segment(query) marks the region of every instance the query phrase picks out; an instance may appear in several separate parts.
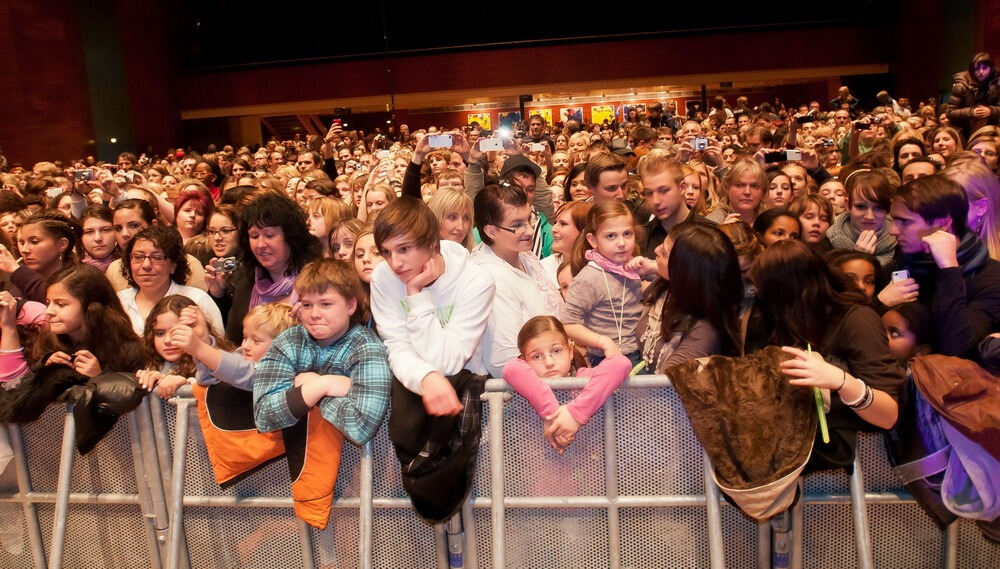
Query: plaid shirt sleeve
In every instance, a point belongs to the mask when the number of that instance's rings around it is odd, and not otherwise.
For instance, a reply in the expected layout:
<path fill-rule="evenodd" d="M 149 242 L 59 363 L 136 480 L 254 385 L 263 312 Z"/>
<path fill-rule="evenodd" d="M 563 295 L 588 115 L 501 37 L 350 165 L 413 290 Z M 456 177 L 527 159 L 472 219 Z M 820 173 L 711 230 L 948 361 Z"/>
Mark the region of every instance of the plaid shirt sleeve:
<path fill-rule="evenodd" d="M 271 432 L 295 425 L 300 420 L 291 413 L 288 403 L 288 392 L 294 388 L 295 362 L 302 358 L 301 347 L 304 342 L 297 340 L 301 327 L 293 327 L 279 335 L 274 341 L 264 357 L 258 364 L 254 374 L 254 412 L 256 427 L 262 432 Z"/>
<path fill-rule="evenodd" d="M 345 397 L 324 397 L 319 403 L 322 415 L 351 441 L 359 445 L 371 439 L 377 431 L 386 413 L 390 397 L 391 374 L 385 349 L 381 342 L 369 330 L 356 330 L 358 341 L 350 346 L 346 358 L 345 372 L 352 380 L 351 388 Z"/>

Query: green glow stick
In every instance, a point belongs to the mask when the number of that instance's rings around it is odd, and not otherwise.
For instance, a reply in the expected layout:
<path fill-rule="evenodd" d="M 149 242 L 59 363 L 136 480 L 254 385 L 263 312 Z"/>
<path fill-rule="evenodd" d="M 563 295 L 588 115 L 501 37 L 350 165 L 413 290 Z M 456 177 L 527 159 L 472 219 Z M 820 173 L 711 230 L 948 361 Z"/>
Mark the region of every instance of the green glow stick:
<path fill-rule="evenodd" d="M 816 405 L 820 428 L 823 442 L 828 445 L 830 442 L 828 427 L 823 407 L 823 398 L 820 389 L 816 387 L 812 388 Z M 812 352 L 810 344 L 807 344 L 807 352 L 811 354 Z"/>

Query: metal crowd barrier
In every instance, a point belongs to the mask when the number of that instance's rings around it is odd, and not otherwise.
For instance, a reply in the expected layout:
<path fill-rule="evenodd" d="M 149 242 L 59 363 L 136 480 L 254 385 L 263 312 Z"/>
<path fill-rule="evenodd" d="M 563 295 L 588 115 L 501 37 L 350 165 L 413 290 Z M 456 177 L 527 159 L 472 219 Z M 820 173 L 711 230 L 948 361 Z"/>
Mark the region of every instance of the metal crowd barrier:
<path fill-rule="evenodd" d="M 307 528 L 292 515 L 288 473 L 284 460 L 277 461 L 223 491 L 216 485 L 189 397 L 175 397 L 168 404 L 152 397 L 122 421 L 90 455 L 81 458 L 74 449 L 72 410 L 53 405 L 37 423 L 3 430 L 16 456 L 0 480 L 0 517 L 0 567 L 214 568 L 341 567 L 533 568 L 766 567 L 954 568 L 1000 566 L 1000 548 L 985 541 L 971 522 L 961 521 L 941 532 L 893 479 L 879 436 L 861 435 L 854 476 L 828 471 L 807 476 L 787 550 L 772 558 L 770 523 L 756 524 L 721 499 L 677 396 L 664 376 L 639 376 L 630 379 L 580 431 L 574 444 L 560 457 L 546 445 L 536 412 L 499 379 L 487 383 L 480 460 L 472 493 L 462 512 L 451 523 L 431 528 L 416 519 L 399 481 L 399 469 L 384 424 L 375 439 L 361 448 L 345 443 L 330 528 L 322 532 Z M 560 400 L 567 400 L 583 381 L 567 377 L 551 382 Z"/>

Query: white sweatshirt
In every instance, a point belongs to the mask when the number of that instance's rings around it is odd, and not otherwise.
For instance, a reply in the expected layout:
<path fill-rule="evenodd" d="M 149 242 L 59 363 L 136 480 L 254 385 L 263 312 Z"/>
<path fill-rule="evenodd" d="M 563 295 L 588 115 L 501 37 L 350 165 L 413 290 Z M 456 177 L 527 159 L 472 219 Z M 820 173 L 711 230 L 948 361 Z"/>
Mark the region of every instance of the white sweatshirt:
<path fill-rule="evenodd" d="M 496 286 L 494 308 L 490 316 L 482 342 L 484 366 L 492 377 L 502 377 L 503 369 L 508 361 L 521 355 L 517 345 L 517 338 L 521 328 L 528 320 L 536 316 L 556 314 L 563 303 L 557 285 L 549 279 L 540 261 L 530 252 L 519 254 L 524 271 L 520 270 L 496 255 L 492 248 L 481 242 L 471 253 L 471 262 L 487 270 L 490 274 Z"/>
<path fill-rule="evenodd" d="M 371 286 L 371 307 L 378 331 L 387 348 L 391 371 L 404 386 L 415 393 L 422 394 L 421 380 L 434 370 L 448 377 L 464 369 L 479 373 L 484 373 L 480 345 L 492 308 L 494 297 L 494 285 L 489 273 L 469 262 L 469 252 L 460 244 L 449 241 L 440 241 L 440 248 L 445 264 L 444 273 L 432 284 L 416 294 L 407 297 L 405 284 L 394 274 L 388 263 L 380 263 L 373 272 Z"/>

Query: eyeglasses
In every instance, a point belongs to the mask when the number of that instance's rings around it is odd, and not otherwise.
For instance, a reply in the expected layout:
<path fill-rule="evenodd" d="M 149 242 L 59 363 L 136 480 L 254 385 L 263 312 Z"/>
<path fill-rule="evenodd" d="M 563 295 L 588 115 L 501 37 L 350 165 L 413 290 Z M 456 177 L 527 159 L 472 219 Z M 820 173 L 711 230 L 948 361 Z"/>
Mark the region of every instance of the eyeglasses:
<path fill-rule="evenodd" d="M 238 230 L 233 227 L 225 227 L 215 230 L 207 229 L 207 233 L 210 237 L 214 237 L 220 235 L 224 237 L 228 237 Z"/>
<path fill-rule="evenodd" d="M 130 257 L 132 263 L 143 265 L 147 259 L 153 264 L 158 265 L 164 263 L 167 258 L 163 253 L 155 253 L 148 255 L 144 255 L 140 253 L 132 253 Z"/>
<path fill-rule="evenodd" d="M 515 235 L 522 235 L 531 231 L 532 227 L 531 223 L 522 222 L 518 222 L 509 227 L 504 227 L 499 225 L 495 225 L 497 228 Z"/>

